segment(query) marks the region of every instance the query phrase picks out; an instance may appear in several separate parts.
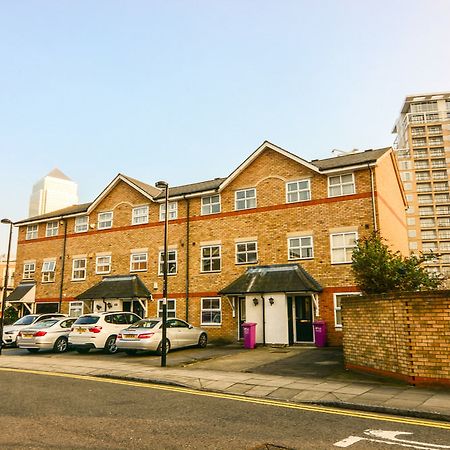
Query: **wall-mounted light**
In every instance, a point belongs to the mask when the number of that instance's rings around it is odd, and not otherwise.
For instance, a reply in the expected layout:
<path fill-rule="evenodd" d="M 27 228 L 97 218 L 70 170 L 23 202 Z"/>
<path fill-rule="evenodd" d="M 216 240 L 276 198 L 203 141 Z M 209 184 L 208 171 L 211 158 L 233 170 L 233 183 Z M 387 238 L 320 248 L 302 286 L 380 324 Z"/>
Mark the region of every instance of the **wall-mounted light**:
<path fill-rule="evenodd" d="M 255 298 L 257 297 L 253 298 L 253 302 L 255 306 L 257 306 L 259 302 L 257 298 Z"/>
<path fill-rule="evenodd" d="M 274 299 L 271 297 L 268 299 L 271 306 L 274 304 Z"/>

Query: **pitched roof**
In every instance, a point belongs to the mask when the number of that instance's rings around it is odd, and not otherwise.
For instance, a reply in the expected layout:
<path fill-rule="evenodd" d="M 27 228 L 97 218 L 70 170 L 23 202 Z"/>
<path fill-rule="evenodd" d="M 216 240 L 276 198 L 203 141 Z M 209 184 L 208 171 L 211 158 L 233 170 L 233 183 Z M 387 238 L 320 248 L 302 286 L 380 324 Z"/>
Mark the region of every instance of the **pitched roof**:
<path fill-rule="evenodd" d="M 6 301 L 11 302 L 16 301 L 14 302 L 20 301 L 24 298 L 27 293 L 34 287 L 35 287 L 36 283 L 34 281 L 32 282 L 28 282 L 20 283 L 11 293 L 6 299 Z"/>
<path fill-rule="evenodd" d="M 200 182 L 178 186 L 173 187 L 169 187 L 169 196 L 173 197 L 201 192 L 204 192 L 213 190 L 217 190 L 221 184 L 227 178 L 216 178 L 214 179 Z M 164 191 L 161 191 L 159 195 L 155 198 L 164 198 Z"/>
<path fill-rule="evenodd" d="M 62 179 L 70 181 L 72 181 L 69 177 L 65 175 L 62 171 L 57 168 L 55 168 L 47 174 L 46 177 L 50 177 Z"/>
<path fill-rule="evenodd" d="M 20 221 L 14 222 L 14 225 L 19 225 L 25 223 L 48 219 L 53 218 L 86 212 L 91 204 L 92 203 L 83 203 L 85 204 L 74 205 L 58 210 L 25 219 Z"/>
<path fill-rule="evenodd" d="M 134 184 L 145 192 L 152 197 L 157 197 L 161 192 L 161 190 L 157 188 L 156 187 L 145 183 L 141 181 L 131 177 L 121 174 L 126 179 L 133 184 Z"/>
<path fill-rule="evenodd" d="M 353 153 L 345 155 L 319 160 L 312 160 L 311 163 L 321 170 L 321 171 L 356 165 L 365 164 L 369 163 L 374 162 L 391 149 L 391 147 L 385 147 L 387 148 L 376 149 L 374 150 L 372 149 L 361 152 Z"/>
<path fill-rule="evenodd" d="M 105 277 L 98 283 L 77 296 L 75 297 L 79 300 L 106 299 L 115 298 L 129 299 L 138 298 L 151 298 L 152 296 L 149 290 L 137 275 L 125 275 L 123 276 L 109 276 Z"/>
<path fill-rule="evenodd" d="M 318 292 L 322 291 L 321 285 L 306 271 L 299 264 L 281 264 L 279 265 L 259 266 L 248 268 L 245 273 L 219 292 L 222 295 L 233 295 L 249 293 L 256 293 L 299 292 Z"/>

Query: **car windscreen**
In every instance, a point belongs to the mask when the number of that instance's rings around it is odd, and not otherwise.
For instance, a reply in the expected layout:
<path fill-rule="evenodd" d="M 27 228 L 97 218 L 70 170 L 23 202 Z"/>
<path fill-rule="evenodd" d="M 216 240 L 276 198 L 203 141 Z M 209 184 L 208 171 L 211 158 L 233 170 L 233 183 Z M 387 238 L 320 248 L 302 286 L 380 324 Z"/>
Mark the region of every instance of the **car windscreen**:
<path fill-rule="evenodd" d="M 87 316 L 83 316 L 78 318 L 74 323 L 74 325 L 81 325 L 86 324 L 84 325 L 89 325 L 97 323 L 100 317 L 98 316 L 93 316 L 89 315 Z"/>
<path fill-rule="evenodd" d="M 59 321 L 56 319 L 51 319 L 49 320 L 44 320 L 40 322 L 38 322 L 32 327 L 35 328 L 47 328 L 52 326 Z"/>
<path fill-rule="evenodd" d="M 27 315 L 16 321 L 13 325 L 29 325 L 33 323 L 37 317 L 36 315 Z"/>
<path fill-rule="evenodd" d="M 158 324 L 161 322 L 159 321 L 154 320 L 152 321 L 145 320 L 141 320 L 131 325 L 129 328 L 153 328 Z"/>

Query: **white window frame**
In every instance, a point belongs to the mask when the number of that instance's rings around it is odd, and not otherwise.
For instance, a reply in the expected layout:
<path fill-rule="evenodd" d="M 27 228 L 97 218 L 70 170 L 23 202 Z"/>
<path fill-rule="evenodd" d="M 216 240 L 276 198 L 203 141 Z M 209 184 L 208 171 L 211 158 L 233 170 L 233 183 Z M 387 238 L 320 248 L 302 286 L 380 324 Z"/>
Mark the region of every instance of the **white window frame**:
<path fill-rule="evenodd" d="M 295 260 L 314 259 L 314 241 L 312 235 L 299 236 L 288 237 L 288 260 Z M 294 256 L 291 252 L 295 250 L 298 249 L 299 256 Z M 301 241 L 307 239 L 311 240 L 309 245 L 305 244 Z M 311 255 L 302 256 L 304 251 L 308 252 L 310 248 Z M 294 240 L 298 240 L 298 246 L 294 246 Z"/>
<path fill-rule="evenodd" d="M 87 271 L 87 258 L 85 257 L 80 257 L 78 258 L 73 258 L 72 263 L 72 281 L 82 281 L 86 279 Z M 78 267 L 76 267 L 78 262 L 79 263 L 84 261 L 84 265 L 85 266 L 81 265 Z"/>
<path fill-rule="evenodd" d="M 77 317 L 81 316 L 84 312 L 84 302 L 82 301 L 73 301 L 69 302 L 69 317 Z M 80 310 L 80 313 L 78 314 L 75 313 L 79 310 Z M 76 312 L 73 311 L 75 310 Z"/>
<path fill-rule="evenodd" d="M 57 236 L 58 234 L 59 229 L 59 225 L 58 221 L 52 221 L 46 223 L 46 237 L 50 237 Z M 56 223 L 56 227 L 54 226 Z"/>
<path fill-rule="evenodd" d="M 29 225 L 27 226 L 25 239 L 28 240 L 37 239 L 38 237 L 38 228 L 39 228 L 38 224 L 32 224 L 34 225 Z"/>
<path fill-rule="evenodd" d="M 25 262 L 23 265 L 23 273 L 22 277 L 24 281 L 25 280 L 34 279 L 34 277 L 36 269 L 36 263 L 34 262 Z"/>
<path fill-rule="evenodd" d="M 167 299 L 167 318 L 175 318 L 177 317 L 176 310 L 176 299 Z M 157 310 L 157 314 L 159 318 L 162 318 L 163 306 L 163 299 L 158 299 Z"/>
<path fill-rule="evenodd" d="M 257 241 L 245 241 L 241 242 L 235 242 L 235 264 L 241 265 L 248 264 L 254 264 L 258 262 L 258 245 Z M 249 254 L 255 253 L 255 260 L 249 260 Z M 255 247 L 254 250 L 249 250 L 248 247 L 249 244 L 254 244 Z M 239 261 L 239 256 L 245 256 L 245 261 Z M 246 247 L 242 250 L 239 249 L 239 246 L 244 246 Z"/>
<path fill-rule="evenodd" d="M 50 283 L 55 281 L 56 261 L 57 260 L 44 260 L 43 263 L 41 273 L 42 278 L 42 283 Z"/>
<path fill-rule="evenodd" d="M 172 201 L 168 202 L 169 213 L 168 220 L 174 220 L 178 218 L 178 202 L 176 201 Z M 160 205 L 160 209 L 159 216 L 160 221 L 165 221 L 165 203 L 161 203 Z"/>
<path fill-rule="evenodd" d="M 207 245 L 201 246 L 200 250 L 201 252 L 201 257 L 200 268 L 201 273 L 216 273 L 220 272 L 222 267 L 221 254 L 221 247 L 220 243 L 215 245 Z M 213 262 L 215 261 L 218 260 L 219 262 L 219 269 L 209 270 L 204 270 L 204 262 L 209 261 L 211 268 L 213 267 Z M 219 250 L 219 256 L 213 256 L 212 253 L 212 249 L 214 248 L 218 248 Z M 207 250 L 205 249 L 210 249 L 212 255 L 204 257 L 204 250 Z"/>
<path fill-rule="evenodd" d="M 87 232 L 89 228 L 89 216 L 85 215 L 83 216 L 77 217 L 75 218 L 74 231 L 76 233 Z"/>
<path fill-rule="evenodd" d="M 133 208 L 132 211 L 132 225 L 136 225 L 145 224 L 149 222 L 149 206 L 147 205 L 141 205 L 143 206 L 138 206 Z"/>
<path fill-rule="evenodd" d="M 96 258 L 96 274 L 107 274 L 111 272 L 111 267 L 112 259 L 111 255 L 97 255 Z M 106 259 L 109 261 L 107 262 L 103 262 L 99 261 L 102 259 Z M 99 270 L 100 268 L 101 267 L 107 267 L 108 269 Z"/>
<path fill-rule="evenodd" d="M 113 211 L 104 211 L 106 212 L 102 212 L 98 213 L 98 218 L 97 229 L 100 230 L 108 229 L 112 228 L 113 224 Z M 109 219 L 104 217 L 108 215 Z"/>
<path fill-rule="evenodd" d="M 168 249 L 168 275 L 176 275 L 177 273 L 178 266 L 177 257 L 178 257 L 176 249 Z M 163 275 L 164 273 L 163 260 L 164 262 L 164 251 L 160 251 L 159 253 L 158 260 L 158 275 Z M 174 270 L 170 270 L 171 267 L 174 267 Z"/>
<path fill-rule="evenodd" d="M 347 232 L 336 232 L 330 234 L 330 242 L 331 260 L 331 264 L 348 264 L 352 262 L 351 255 L 349 261 L 347 258 L 347 250 L 352 248 L 352 253 L 355 246 L 356 248 L 356 243 L 358 239 L 358 231 L 349 231 Z M 335 261 L 334 252 L 339 250 L 344 250 L 346 256 L 345 261 Z M 337 236 L 342 236 L 344 239 L 344 246 L 334 247 L 333 238 Z M 351 246 L 345 245 L 345 240 L 347 235 L 354 235 L 355 245 Z"/>
<path fill-rule="evenodd" d="M 340 313 L 341 309 L 341 305 L 339 304 L 338 306 L 337 301 L 338 297 L 351 296 L 361 296 L 361 292 L 337 292 L 333 294 L 334 315 L 334 319 L 335 327 L 338 330 L 342 330 L 342 320 L 339 324 L 337 318 Z M 342 319 L 342 315 L 341 318 Z"/>
<path fill-rule="evenodd" d="M 311 184 L 310 179 L 301 179 L 301 180 L 286 182 L 286 203 L 295 203 L 300 202 L 307 201 L 311 200 Z M 300 188 L 300 183 L 306 183 L 308 187 L 304 188 Z M 295 190 L 289 190 L 289 186 L 295 186 Z M 290 199 L 295 193 L 297 199 Z M 305 192 L 306 194 L 306 198 L 300 198 Z"/>
<path fill-rule="evenodd" d="M 221 212 L 221 198 L 220 194 L 212 194 L 214 195 L 205 196 L 201 198 L 201 215 L 206 215 L 217 214 Z"/>
<path fill-rule="evenodd" d="M 253 209 L 257 207 L 257 193 L 256 188 L 248 188 L 246 189 L 242 189 L 235 191 L 235 210 L 238 211 L 242 210 Z M 244 197 L 239 199 L 238 200 L 238 196 L 240 193 L 244 193 Z M 254 206 L 249 204 L 254 200 Z M 248 195 L 251 191 L 254 195 Z M 242 204 L 242 207 L 237 205 Z"/>
<path fill-rule="evenodd" d="M 221 298 L 219 297 L 204 297 L 206 298 L 201 298 L 201 302 L 200 319 L 201 325 L 206 326 L 221 326 L 222 324 L 222 305 Z M 203 312 L 208 312 L 212 314 L 217 313 L 215 314 L 219 313 L 220 317 L 220 322 L 203 321 Z M 218 302 L 219 307 L 217 308 L 205 308 L 204 305 L 204 301 L 206 300 L 217 300 Z"/>
<path fill-rule="evenodd" d="M 134 252 L 136 253 L 131 253 L 130 258 L 130 272 L 143 272 L 148 270 L 148 253 L 146 252 Z M 145 263 L 145 268 L 133 268 L 134 265 L 138 265 L 142 264 Z M 142 259 L 140 258 L 143 257 Z"/>
<path fill-rule="evenodd" d="M 353 172 L 337 175 L 332 175 L 328 176 L 328 197 L 335 197 L 355 194 L 356 192 L 355 177 Z M 351 175 L 351 181 L 342 182 L 343 177 L 346 177 Z M 349 186 L 353 186 L 351 192 L 344 192 L 345 188 Z M 339 188 L 339 192 L 332 194 L 331 190 L 335 188 Z M 331 179 L 339 179 L 338 183 L 331 184 Z"/>

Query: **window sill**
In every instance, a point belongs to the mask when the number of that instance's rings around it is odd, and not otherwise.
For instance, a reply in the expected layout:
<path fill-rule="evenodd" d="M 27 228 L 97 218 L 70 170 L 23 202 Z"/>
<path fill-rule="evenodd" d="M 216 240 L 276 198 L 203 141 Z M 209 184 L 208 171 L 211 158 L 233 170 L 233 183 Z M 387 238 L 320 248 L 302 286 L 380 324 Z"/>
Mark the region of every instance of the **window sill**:
<path fill-rule="evenodd" d="M 200 274 L 208 274 L 221 273 L 221 270 L 216 270 L 218 271 L 201 271 Z"/>
<path fill-rule="evenodd" d="M 235 262 L 235 265 L 247 265 L 258 264 L 258 263 L 257 259 L 256 261 L 246 262 Z"/>
<path fill-rule="evenodd" d="M 84 281 L 87 279 L 85 278 L 81 279 L 71 279 L 72 282 L 77 282 Z"/>
<path fill-rule="evenodd" d="M 139 272 L 147 272 L 148 269 L 135 269 L 137 270 L 130 269 L 130 273 Z"/>
<path fill-rule="evenodd" d="M 220 324 L 215 324 L 217 323 L 213 324 L 209 323 L 203 324 L 203 323 L 199 326 L 204 327 L 220 327 L 222 326 L 221 322 Z"/>
<path fill-rule="evenodd" d="M 310 257 L 304 258 L 288 258 L 289 261 L 296 261 L 313 260 L 314 258 L 314 256 Z"/>
<path fill-rule="evenodd" d="M 331 265 L 341 265 L 348 264 L 352 264 L 352 261 L 347 261 L 349 262 L 331 262 Z"/>

